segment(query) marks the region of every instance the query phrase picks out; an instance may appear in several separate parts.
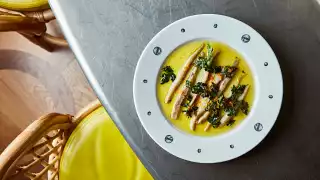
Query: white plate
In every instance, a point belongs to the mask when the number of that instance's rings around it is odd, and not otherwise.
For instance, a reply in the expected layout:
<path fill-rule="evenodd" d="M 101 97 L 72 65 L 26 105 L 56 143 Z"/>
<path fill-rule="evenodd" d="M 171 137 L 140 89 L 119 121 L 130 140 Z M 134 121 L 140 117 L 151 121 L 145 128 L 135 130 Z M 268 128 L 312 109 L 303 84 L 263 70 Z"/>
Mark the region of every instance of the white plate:
<path fill-rule="evenodd" d="M 244 154 L 256 146 L 268 133 L 276 121 L 281 105 L 283 93 L 283 84 L 281 71 L 276 56 L 268 44 L 261 35 L 249 26 L 235 19 L 221 15 L 205 14 L 186 17 L 171 24 L 159 32 L 148 44 L 144 50 L 139 60 L 135 73 L 133 90 L 135 107 L 141 122 L 147 132 L 157 144 L 170 153 L 178 157 L 189 161 L 203 163 L 215 163 L 230 160 L 240 156 Z M 171 125 L 169 120 L 164 117 L 158 103 L 156 91 L 157 76 L 164 62 L 169 54 L 179 46 L 185 43 L 197 39 L 210 39 L 224 43 L 237 50 L 245 59 L 249 65 L 254 76 L 255 94 L 255 98 L 250 113 L 243 122 L 230 132 L 217 136 L 207 137 L 203 137 L 191 135 L 179 131 Z"/>

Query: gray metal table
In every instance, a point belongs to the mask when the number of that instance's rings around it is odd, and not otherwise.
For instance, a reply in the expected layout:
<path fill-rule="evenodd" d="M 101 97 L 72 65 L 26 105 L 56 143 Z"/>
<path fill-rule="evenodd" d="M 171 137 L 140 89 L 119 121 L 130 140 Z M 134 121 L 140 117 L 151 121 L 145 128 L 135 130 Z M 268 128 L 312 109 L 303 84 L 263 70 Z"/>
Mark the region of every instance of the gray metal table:
<path fill-rule="evenodd" d="M 320 120 L 319 116 L 320 88 L 320 8 L 318 0 L 190 0 L 92 0 L 51 0 L 51 5 L 64 32 L 86 75 L 95 91 L 127 140 L 145 165 L 156 179 L 172 179 L 176 180 L 185 179 L 204 179 L 282 179 L 320 179 L 320 145 L 319 134 Z M 274 128 L 264 141 L 252 151 L 235 160 L 218 164 L 201 164 L 191 163 L 177 158 L 167 153 L 154 143 L 146 133 L 140 123 L 134 108 L 132 88 L 134 71 L 140 54 L 150 39 L 160 30 L 175 20 L 191 15 L 205 13 L 214 13 L 227 15 L 238 19 L 250 25 L 263 35 L 273 48 L 280 62 L 284 78 L 284 103 L 279 117 Z"/>

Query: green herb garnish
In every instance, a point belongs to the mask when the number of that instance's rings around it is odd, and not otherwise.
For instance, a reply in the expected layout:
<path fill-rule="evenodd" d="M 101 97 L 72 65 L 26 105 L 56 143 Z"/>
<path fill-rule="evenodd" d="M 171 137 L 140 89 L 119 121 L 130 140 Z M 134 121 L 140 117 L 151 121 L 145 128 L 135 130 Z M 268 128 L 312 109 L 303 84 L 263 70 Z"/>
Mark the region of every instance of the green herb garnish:
<path fill-rule="evenodd" d="M 230 98 L 232 101 L 237 101 L 237 99 L 241 96 L 244 91 L 246 87 L 246 85 L 242 85 L 234 86 L 234 84 L 231 90 L 232 94 Z"/>
<path fill-rule="evenodd" d="M 191 88 L 191 82 L 188 80 L 186 80 L 186 87 Z"/>
<path fill-rule="evenodd" d="M 219 86 L 213 83 L 212 83 L 209 88 L 208 94 L 209 94 L 210 99 L 211 99 L 215 98 L 218 94 L 219 90 Z"/>
<path fill-rule="evenodd" d="M 192 101 L 193 98 L 192 95 L 189 94 L 187 97 L 185 102 L 183 106 L 185 108 L 181 111 L 184 112 L 189 118 L 194 114 L 196 114 L 196 112 L 198 108 L 199 107 L 193 106 L 191 107 L 189 106 L 191 101 Z"/>
<path fill-rule="evenodd" d="M 220 125 L 221 124 L 220 119 L 218 116 L 211 116 L 208 118 L 208 122 L 214 127 L 212 128 L 218 128 Z"/>
<path fill-rule="evenodd" d="M 237 86 L 233 86 L 231 90 L 232 94 L 230 98 L 224 98 L 220 97 L 218 101 L 221 107 L 224 108 L 224 109 L 228 116 L 236 116 L 238 109 L 242 109 L 241 110 L 244 114 L 248 113 L 248 103 L 244 101 L 238 101 L 238 98 L 241 96 L 245 89 L 246 85 L 239 85 Z"/>
<path fill-rule="evenodd" d="M 213 66 L 214 51 L 210 44 L 207 44 L 207 54 L 205 58 L 203 55 L 202 55 L 198 57 L 194 64 L 199 68 L 209 72 L 212 73 L 217 73 L 221 72 L 222 68 L 221 66 Z"/>
<path fill-rule="evenodd" d="M 201 69 L 207 69 L 207 58 L 203 57 L 198 57 L 196 61 L 194 62 L 195 66 L 196 66 Z"/>
<path fill-rule="evenodd" d="M 207 86 L 206 84 L 201 82 L 197 82 L 194 86 L 191 87 L 191 92 L 195 94 L 201 95 L 203 97 L 207 97 L 208 95 L 207 90 Z"/>
<path fill-rule="evenodd" d="M 169 66 L 165 66 L 163 69 L 160 80 L 160 84 L 164 84 L 168 82 L 169 82 L 170 79 L 173 82 L 175 80 L 176 76 L 174 73 L 173 69 Z"/>
<path fill-rule="evenodd" d="M 168 82 L 170 79 L 170 78 L 167 74 L 163 73 L 164 74 L 161 74 L 160 84 L 164 84 Z"/>
<path fill-rule="evenodd" d="M 222 71 L 222 66 L 214 66 L 213 69 L 212 73 L 221 73 Z"/>
<path fill-rule="evenodd" d="M 184 104 L 181 106 L 188 108 L 189 105 L 192 100 L 192 96 L 190 95 L 188 95 L 186 100 Z"/>
<path fill-rule="evenodd" d="M 222 95 L 218 98 L 217 102 L 218 102 L 220 108 L 223 108 L 225 103 L 225 99 L 223 95 Z"/>
<path fill-rule="evenodd" d="M 232 116 L 236 116 L 237 112 L 237 111 L 236 107 L 232 106 L 233 107 L 229 107 L 225 109 L 225 111 L 229 117 Z"/>
<path fill-rule="evenodd" d="M 198 107 L 197 106 L 193 106 L 190 108 L 186 108 L 188 109 L 181 111 L 184 112 L 187 116 L 189 119 L 194 113 L 195 115 L 198 109 Z"/>
<path fill-rule="evenodd" d="M 231 78 L 238 68 L 237 67 L 229 66 L 225 66 L 222 71 L 222 75 L 223 73 L 226 77 Z"/>
<path fill-rule="evenodd" d="M 234 121 L 236 120 L 232 119 L 228 121 L 226 125 L 230 127 L 236 122 Z"/>
<path fill-rule="evenodd" d="M 225 101 L 224 106 L 225 112 L 226 112 L 228 116 L 236 116 L 238 112 L 238 110 L 240 110 L 246 115 L 248 114 L 249 110 L 248 111 L 249 107 L 249 105 L 246 101 L 242 100 L 244 101 L 234 101 L 234 102 L 229 99 Z"/>
<path fill-rule="evenodd" d="M 248 102 L 247 102 L 243 100 L 242 102 L 241 100 L 240 109 L 245 115 L 249 115 L 248 114 L 249 109 L 248 111 L 249 107 L 249 106 Z"/>
<path fill-rule="evenodd" d="M 208 104 L 207 108 L 206 106 L 206 111 L 210 111 L 212 115 L 212 116 L 217 117 L 221 116 L 220 115 L 220 111 L 221 109 L 217 101 L 210 101 Z"/>

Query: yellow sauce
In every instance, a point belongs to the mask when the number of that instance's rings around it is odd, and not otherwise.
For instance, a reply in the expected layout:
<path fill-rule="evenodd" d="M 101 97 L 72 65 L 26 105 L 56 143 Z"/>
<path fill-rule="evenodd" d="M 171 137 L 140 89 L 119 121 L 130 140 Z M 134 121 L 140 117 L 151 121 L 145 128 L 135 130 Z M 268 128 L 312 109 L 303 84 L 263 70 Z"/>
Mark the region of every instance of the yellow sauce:
<path fill-rule="evenodd" d="M 213 128 L 211 127 L 209 131 L 205 132 L 204 129 L 207 123 L 207 122 L 196 126 L 196 130 L 194 131 L 190 130 L 189 126 L 190 120 L 184 113 L 180 112 L 179 118 L 175 120 L 170 117 L 174 102 L 177 96 L 177 92 L 181 92 L 181 90 L 185 83 L 188 74 L 185 79 L 176 92 L 172 101 L 168 104 L 164 103 L 165 97 L 172 83 L 171 81 L 165 84 L 161 85 L 160 82 L 160 77 L 158 78 L 157 87 L 157 94 L 159 103 L 163 113 L 166 118 L 178 129 L 191 134 L 201 136 L 212 136 L 221 134 L 229 131 L 237 126 L 244 120 L 246 116 L 241 112 L 234 118 L 235 122 L 232 126 L 225 126 L 221 128 Z M 241 74 L 243 70 L 247 75 L 242 79 L 240 84 L 249 84 L 250 88 L 248 93 L 245 99 L 249 104 L 249 114 L 252 107 L 254 95 L 254 88 L 252 72 L 244 59 L 237 51 L 230 47 L 222 43 L 209 41 L 211 42 L 206 41 L 208 43 L 213 47 L 214 51 L 219 49 L 220 53 L 214 61 L 215 65 L 225 66 L 227 65 L 231 66 L 236 58 L 237 56 L 240 60 L 239 69 L 235 75 L 225 91 L 225 96 L 229 96 L 231 89 L 232 85 L 235 84 L 238 78 Z M 176 75 L 190 55 L 201 45 L 204 41 L 193 41 L 183 45 L 179 47 L 168 56 L 161 69 L 166 66 L 171 66 L 173 69 Z M 201 81 L 204 70 L 201 70 L 198 74 L 196 82 Z M 206 53 L 206 46 L 204 50 Z"/>

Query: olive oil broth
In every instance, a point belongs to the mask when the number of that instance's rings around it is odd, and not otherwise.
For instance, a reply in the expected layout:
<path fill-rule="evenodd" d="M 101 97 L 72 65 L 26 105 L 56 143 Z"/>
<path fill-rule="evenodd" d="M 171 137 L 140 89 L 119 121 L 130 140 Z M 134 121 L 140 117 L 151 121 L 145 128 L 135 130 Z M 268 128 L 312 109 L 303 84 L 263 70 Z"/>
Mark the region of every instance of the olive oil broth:
<path fill-rule="evenodd" d="M 224 94 L 227 98 L 231 93 L 231 89 L 244 70 L 246 76 L 241 80 L 240 84 L 249 84 L 250 88 L 248 93 L 244 100 L 249 103 L 249 114 L 251 112 L 254 96 L 254 85 L 253 76 L 251 71 L 248 65 L 245 60 L 237 51 L 225 44 L 219 42 L 209 41 L 193 41 L 182 45 L 173 51 L 166 59 L 161 69 L 166 66 L 171 66 L 176 75 L 180 69 L 193 52 L 203 43 L 208 43 L 212 46 L 214 51 L 220 50 L 219 55 L 214 59 L 213 64 L 219 66 L 231 66 L 237 57 L 240 61 L 238 68 L 239 68 L 236 74 L 232 79 L 228 86 L 224 92 Z M 157 84 L 157 96 L 161 110 L 167 120 L 169 120 L 171 124 L 181 131 L 191 134 L 199 136 L 214 136 L 222 134 L 227 132 L 235 128 L 248 116 L 239 111 L 237 115 L 233 118 L 236 122 L 231 126 L 225 126 L 217 128 L 211 127 L 208 131 L 204 131 L 207 122 L 202 124 L 197 124 L 195 131 L 192 131 L 189 127 L 190 122 L 191 118 L 186 116 L 183 112 L 180 112 L 178 119 L 172 119 L 170 116 L 174 103 L 178 93 L 176 92 L 181 92 L 182 87 L 183 87 L 190 72 L 186 75 L 184 80 L 176 91 L 173 98 L 171 102 L 167 104 L 164 102 L 167 93 L 172 83 L 172 80 L 164 84 L 160 84 L 160 77 L 158 77 Z M 204 70 L 202 69 L 198 74 L 196 82 L 201 81 Z M 206 47 L 202 50 L 206 53 Z"/>

